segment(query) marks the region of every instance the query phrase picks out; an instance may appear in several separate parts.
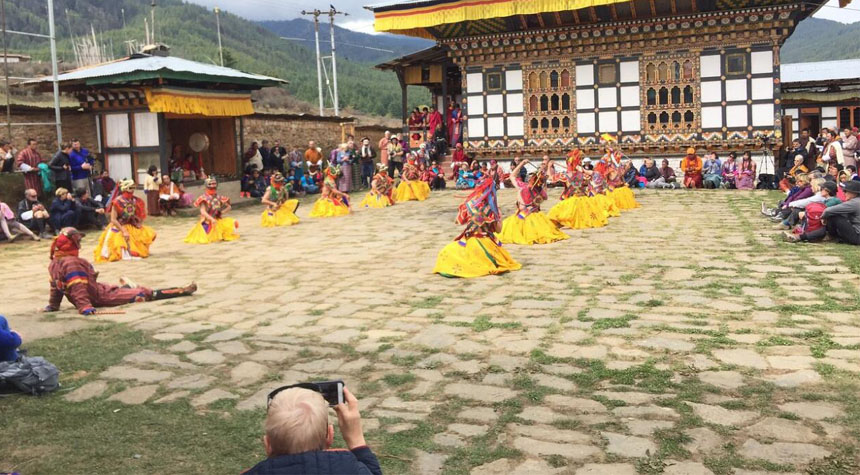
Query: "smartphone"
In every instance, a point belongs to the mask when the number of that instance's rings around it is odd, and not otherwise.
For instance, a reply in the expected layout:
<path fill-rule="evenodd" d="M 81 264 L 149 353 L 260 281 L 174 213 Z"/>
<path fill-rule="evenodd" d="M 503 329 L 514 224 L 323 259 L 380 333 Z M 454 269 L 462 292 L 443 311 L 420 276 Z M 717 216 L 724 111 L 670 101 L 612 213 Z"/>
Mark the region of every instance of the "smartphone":
<path fill-rule="evenodd" d="M 328 403 L 330 407 L 333 407 L 344 402 L 344 396 L 343 392 L 344 384 L 343 380 L 335 380 L 331 381 L 314 382 L 313 384 L 317 385 L 319 391 Z"/>

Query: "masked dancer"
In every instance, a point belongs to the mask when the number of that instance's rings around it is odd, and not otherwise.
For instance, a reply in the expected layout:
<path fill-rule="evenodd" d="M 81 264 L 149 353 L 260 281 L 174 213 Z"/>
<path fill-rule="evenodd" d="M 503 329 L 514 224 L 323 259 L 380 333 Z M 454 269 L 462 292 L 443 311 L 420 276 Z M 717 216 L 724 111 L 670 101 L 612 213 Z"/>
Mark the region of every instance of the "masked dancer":
<path fill-rule="evenodd" d="M 226 196 L 217 194 L 217 182 L 214 177 L 210 177 L 205 180 L 205 193 L 195 200 L 194 204 L 200 211 L 200 220 L 185 238 L 183 242 L 194 244 L 206 244 L 224 241 L 232 241 L 238 239 L 239 235 L 236 231 L 239 222 L 232 218 L 223 216 L 231 210 L 230 199 Z"/>
<path fill-rule="evenodd" d="M 349 202 L 349 195 L 338 190 L 336 185 L 338 176 L 342 173 L 339 167 L 330 167 L 325 170 L 325 177 L 321 191 L 321 196 L 315 203 L 310 213 L 310 217 L 334 217 L 346 215 L 350 213 Z"/>
<path fill-rule="evenodd" d="M 110 201 L 109 210 L 110 222 L 101 235 L 94 253 L 94 258 L 96 263 L 132 259 L 145 258 L 149 256 L 149 247 L 156 238 L 156 232 L 150 227 L 142 224 L 147 215 L 144 201 L 134 196 L 135 183 L 131 180 L 123 180 L 114 191 L 114 196 Z"/>
<path fill-rule="evenodd" d="M 271 183 L 260 200 L 266 206 L 266 210 L 261 214 L 261 227 L 268 227 L 287 226 L 299 223 L 299 219 L 294 213 L 299 205 L 299 201 L 295 199 L 289 199 L 290 184 L 286 184 L 286 179 L 280 172 L 276 172 L 271 179 Z"/>
<path fill-rule="evenodd" d="M 503 221 L 499 238 L 501 242 L 526 245 L 550 243 L 570 238 L 567 234 L 560 231 L 555 223 L 548 218 L 540 209 L 540 204 L 547 199 L 546 184 L 548 168 L 550 165 L 548 156 L 537 171 L 528 176 L 527 181 L 522 180 L 519 174 L 521 169 L 530 162 L 525 159 L 520 161 L 510 174 L 517 189 L 517 212 Z"/>
<path fill-rule="evenodd" d="M 394 180 L 389 177 L 387 171 L 387 166 L 380 163 L 378 166 L 378 171 L 371 181 L 371 189 L 360 204 L 361 207 L 370 208 L 382 208 L 394 205 L 393 184 Z"/>

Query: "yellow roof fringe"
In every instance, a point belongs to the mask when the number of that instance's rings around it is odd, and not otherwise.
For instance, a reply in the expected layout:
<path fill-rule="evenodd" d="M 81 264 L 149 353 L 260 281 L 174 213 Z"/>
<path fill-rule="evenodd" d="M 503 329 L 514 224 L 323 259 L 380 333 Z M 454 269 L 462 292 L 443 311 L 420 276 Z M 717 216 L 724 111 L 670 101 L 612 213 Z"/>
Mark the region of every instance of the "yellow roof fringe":
<path fill-rule="evenodd" d="M 251 115 L 255 113 L 251 101 L 250 93 L 219 92 L 199 90 L 189 90 L 164 87 L 160 88 L 145 88 L 145 94 L 150 112 L 158 112 L 188 115 L 200 115 L 212 117 L 231 117 Z"/>
<path fill-rule="evenodd" d="M 458 2 L 441 4 L 412 9 L 406 6 L 401 10 L 394 10 L 375 12 L 374 29 L 381 32 L 394 32 L 411 36 L 418 36 L 426 38 L 433 38 L 424 28 L 445 24 L 522 15 L 574 10 L 597 6 L 624 3 L 630 0 L 531 0 L 527 1 L 515 0 L 462 0 Z"/>

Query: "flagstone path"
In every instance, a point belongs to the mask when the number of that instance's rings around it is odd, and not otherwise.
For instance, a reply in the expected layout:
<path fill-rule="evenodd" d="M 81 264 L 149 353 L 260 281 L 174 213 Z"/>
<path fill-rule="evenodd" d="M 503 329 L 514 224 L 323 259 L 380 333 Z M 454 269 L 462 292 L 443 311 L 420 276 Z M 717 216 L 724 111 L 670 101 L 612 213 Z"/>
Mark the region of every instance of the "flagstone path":
<path fill-rule="evenodd" d="M 122 275 L 152 287 L 198 282 L 201 290 L 194 297 L 122 307 L 126 314 L 82 319 L 65 303 L 62 312 L 46 320 L 33 311 L 47 302 L 47 244 L 20 243 L 0 248 L 0 269 L 6 277 L 2 310 L 29 339 L 58 335 L 100 321 L 125 322 L 149 335 L 149 344 L 63 396 L 73 405 L 90 399 L 149 405 L 188 403 L 199 409 L 229 400 L 231 411 L 261 411 L 268 391 L 284 383 L 341 377 L 360 399 L 367 439 L 392 472 L 497 474 L 530 473 L 619 474 L 803 473 L 851 473 L 860 434 L 860 394 L 845 390 L 860 374 L 860 322 L 857 262 L 845 262 L 845 246 L 777 243 L 772 225 L 756 215 L 760 195 L 736 192 L 638 192 L 642 208 L 625 212 L 603 229 L 570 232 L 571 240 L 544 246 L 507 247 L 524 269 L 504 276 L 457 281 L 430 274 L 438 251 L 461 230 L 453 224 L 459 192 L 434 193 L 428 201 L 403 203 L 387 210 L 359 210 L 348 218 L 307 219 L 310 202 L 299 207 L 300 225 L 279 229 L 259 228 L 259 209 L 237 210 L 242 240 L 210 246 L 185 245 L 181 241 L 192 221 L 152 220 L 159 234 L 149 260 L 98 265 L 101 281 L 116 281 Z M 386 458 L 386 445 L 397 443 L 416 447 L 412 459 Z M 514 193 L 501 191 L 502 209 L 512 211 Z M 85 238 L 84 255 L 90 258 L 97 235 Z"/>

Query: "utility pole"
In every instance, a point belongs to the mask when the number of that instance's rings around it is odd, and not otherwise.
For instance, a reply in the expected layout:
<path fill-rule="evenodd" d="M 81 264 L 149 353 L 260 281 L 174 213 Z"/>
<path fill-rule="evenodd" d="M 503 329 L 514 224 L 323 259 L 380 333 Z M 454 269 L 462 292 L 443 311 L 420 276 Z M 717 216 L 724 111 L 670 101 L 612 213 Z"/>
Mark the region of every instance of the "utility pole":
<path fill-rule="evenodd" d="M 216 18 L 216 22 L 218 41 L 218 47 L 220 60 L 220 64 L 223 68 L 224 65 L 222 44 L 220 26 L 220 9 L 215 6 L 214 11 Z"/>
<path fill-rule="evenodd" d="M 335 15 L 342 14 L 347 17 L 348 13 L 337 11 L 332 4 L 330 5 L 330 9 L 328 13 L 330 17 L 331 54 L 334 89 L 333 99 L 334 111 L 335 116 L 339 116 L 339 104 L 336 61 L 336 51 L 335 40 L 334 21 Z"/>
<path fill-rule="evenodd" d="M 121 8 L 121 12 L 123 28 L 124 30 L 126 27 L 125 13 L 124 8 Z"/>
<path fill-rule="evenodd" d="M 6 26 L 5 0 L 0 0 L 0 22 L 2 22 L 3 38 L 3 52 L 4 56 L 3 60 L 4 66 L 6 109 L 7 140 L 12 141 L 12 135 L 11 106 L 10 98 L 9 77 L 7 39 Z"/>
<path fill-rule="evenodd" d="M 56 44 L 56 39 L 54 19 L 54 7 L 53 0 L 47 0 L 48 8 L 49 38 L 52 67 L 53 90 L 58 149 L 62 141 L 62 133 L 59 90 L 58 85 L 58 66 Z"/>
<path fill-rule="evenodd" d="M 320 116 L 324 116 L 324 99 L 322 83 L 322 64 L 320 56 L 319 35 L 319 16 L 322 12 L 317 9 L 310 11 L 302 10 L 301 15 L 313 15 L 314 19 L 315 31 L 316 53 L 318 82 L 319 100 L 319 112 Z"/>
<path fill-rule="evenodd" d="M 155 22 L 155 16 L 156 0 L 151 0 L 151 13 L 152 39 L 151 44 L 155 44 L 156 40 L 155 29 L 156 31 Z"/>

